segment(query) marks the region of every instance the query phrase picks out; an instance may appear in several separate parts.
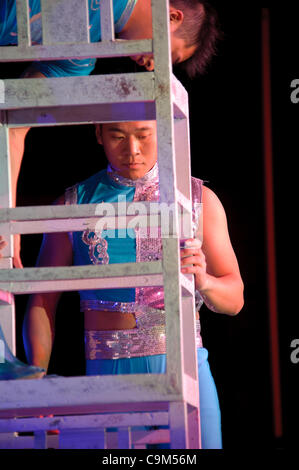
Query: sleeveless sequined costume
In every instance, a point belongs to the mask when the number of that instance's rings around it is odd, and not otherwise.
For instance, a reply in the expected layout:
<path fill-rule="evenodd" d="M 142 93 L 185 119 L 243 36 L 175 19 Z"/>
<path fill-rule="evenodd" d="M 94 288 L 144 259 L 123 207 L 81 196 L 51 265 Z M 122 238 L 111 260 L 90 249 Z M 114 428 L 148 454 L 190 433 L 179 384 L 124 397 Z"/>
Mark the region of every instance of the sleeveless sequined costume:
<path fill-rule="evenodd" d="M 87 231 L 83 232 L 73 232 L 72 239 L 75 265 L 149 261 L 161 258 L 161 239 L 142 238 L 138 230 L 128 229 L 127 233 L 117 234 L 122 236 L 117 238 L 114 231 L 105 230 L 100 233 Z M 128 201 L 157 201 L 159 197 L 158 172 L 157 165 L 144 177 L 138 180 L 131 180 L 119 176 L 109 167 L 81 183 L 74 186 L 66 191 L 65 204 L 75 203 L 79 204 L 109 202 Z M 141 355 L 137 356 L 125 355 L 124 348 L 117 349 L 118 338 L 122 342 L 121 331 L 117 331 L 112 339 L 113 347 L 113 353 L 107 356 L 107 348 L 100 351 L 100 359 L 97 355 L 97 337 L 86 333 L 86 349 L 87 353 L 86 366 L 86 375 L 103 375 L 149 373 L 165 373 L 166 367 L 166 354 Z M 160 312 L 164 305 L 163 298 L 163 289 L 159 287 L 89 290 L 80 291 L 81 311 L 92 309 L 118 311 L 137 311 L 141 308 L 145 312 Z M 197 329 L 197 350 L 200 396 L 200 407 L 202 442 L 202 448 L 222 448 L 220 411 L 216 387 L 208 363 L 208 351 L 202 347 L 199 327 Z M 192 177 L 192 186 L 193 202 L 201 202 L 202 181 Z M 202 302 L 200 298 L 198 310 Z"/>

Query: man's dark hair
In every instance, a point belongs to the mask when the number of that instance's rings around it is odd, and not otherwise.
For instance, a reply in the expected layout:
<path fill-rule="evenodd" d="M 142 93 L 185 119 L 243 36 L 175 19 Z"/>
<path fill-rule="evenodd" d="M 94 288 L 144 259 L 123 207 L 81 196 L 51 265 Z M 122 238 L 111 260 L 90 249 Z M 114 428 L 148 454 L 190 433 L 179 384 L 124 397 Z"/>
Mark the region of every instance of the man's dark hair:
<path fill-rule="evenodd" d="M 222 38 L 222 34 L 219 22 L 218 13 L 209 3 L 204 0 L 170 0 L 170 5 L 183 11 L 184 15 L 183 23 L 177 31 L 177 36 L 183 38 L 186 42 L 186 46 L 196 46 L 196 50 L 192 57 L 179 64 L 179 68 L 185 71 L 187 75 L 191 78 L 204 73 L 213 56 L 216 54 L 218 41 Z"/>

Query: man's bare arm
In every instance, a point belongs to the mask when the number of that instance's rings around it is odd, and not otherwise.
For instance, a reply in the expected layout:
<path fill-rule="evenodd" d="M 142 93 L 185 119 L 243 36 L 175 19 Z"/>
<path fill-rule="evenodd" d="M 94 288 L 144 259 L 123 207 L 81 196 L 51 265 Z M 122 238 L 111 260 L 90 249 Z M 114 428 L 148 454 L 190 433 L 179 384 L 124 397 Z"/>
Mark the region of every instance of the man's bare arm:
<path fill-rule="evenodd" d="M 19 128 L 10 128 L 9 131 L 10 151 L 11 157 L 11 174 L 12 192 L 12 196 L 13 208 L 16 204 L 17 182 L 24 152 L 24 145 L 25 139 L 30 127 L 23 127 Z M 29 66 L 26 70 L 22 75 L 21 78 L 46 78 L 40 71 L 35 70 L 33 66 Z"/>
<path fill-rule="evenodd" d="M 12 203 L 12 207 L 16 207 L 17 191 L 17 185 L 22 161 L 24 153 L 25 139 L 30 127 L 22 127 L 20 128 L 10 128 L 9 131 L 10 153 L 11 169 L 11 181 Z M 23 266 L 21 261 L 20 252 L 20 235 L 14 235 L 14 266 L 17 268 L 22 268 Z M 23 74 L 21 78 L 46 78 L 41 72 L 35 70 L 34 67 L 29 67 Z"/>
<path fill-rule="evenodd" d="M 57 305 L 62 292 L 52 292 L 50 293 L 42 293 L 31 295 L 29 301 L 23 325 L 23 333 L 24 345 L 27 358 L 29 364 L 41 367 L 47 370 L 49 364 L 55 332 L 55 318 Z M 68 233 L 52 233 L 44 235 L 44 238 L 37 263 L 37 267 L 64 266 L 72 265 L 72 248 Z"/>
<path fill-rule="evenodd" d="M 224 208 L 215 193 L 208 188 L 204 187 L 203 196 L 203 244 L 197 240 L 192 240 L 192 245 L 194 249 L 183 250 L 182 256 L 190 255 L 189 257 L 183 258 L 182 263 L 183 272 L 195 274 L 195 284 L 196 288 L 201 294 L 208 308 L 216 312 L 232 315 L 237 314 L 242 308 L 244 303 L 243 292 L 244 288 L 238 265 L 237 259 L 230 240 Z M 190 265 L 192 263 L 193 267 L 184 267 L 185 264 Z"/>

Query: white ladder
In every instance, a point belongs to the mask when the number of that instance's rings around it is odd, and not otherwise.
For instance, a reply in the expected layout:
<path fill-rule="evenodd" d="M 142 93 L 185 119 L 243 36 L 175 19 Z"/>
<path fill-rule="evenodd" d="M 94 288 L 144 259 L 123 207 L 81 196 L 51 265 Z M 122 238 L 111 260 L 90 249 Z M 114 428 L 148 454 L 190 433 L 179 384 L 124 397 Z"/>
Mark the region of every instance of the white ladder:
<path fill-rule="evenodd" d="M 172 74 L 168 24 L 169 13 L 167 0 L 152 0 L 153 40 L 114 41 L 112 0 L 101 0 L 102 42 L 89 43 L 87 0 L 51 0 L 52 10 L 46 8 L 47 1 L 41 0 L 44 45 L 31 46 L 28 16 L 28 0 L 17 0 L 18 47 L 0 47 L 0 61 L 52 60 L 66 58 L 107 57 L 129 56 L 145 53 L 154 53 L 155 72 L 58 78 L 2 80 L 4 100 L 0 105 L 0 215 L 0 231 L 10 242 L 0 263 L 0 323 L 11 350 L 16 353 L 14 299 L 15 294 L 100 288 L 110 285 L 125 287 L 164 285 L 167 349 L 167 372 L 163 374 L 144 374 L 109 376 L 57 377 L 42 379 L 0 381 L 0 448 L 47 448 L 48 445 L 61 448 L 120 448 L 143 447 L 146 443 L 169 442 L 172 449 L 200 448 L 199 394 L 195 334 L 194 278 L 180 273 L 179 240 L 180 236 L 178 210 L 173 213 L 173 238 L 162 230 L 163 260 L 144 263 L 110 265 L 12 269 L 13 234 L 76 231 L 86 229 L 86 221 L 92 229 L 99 219 L 95 211 L 97 204 L 11 208 L 8 127 L 31 127 L 118 121 L 157 120 L 158 161 L 159 167 L 160 202 L 184 208 L 188 234 L 184 237 L 192 236 L 191 179 L 190 173 L 188 95 L 180 83 Z M 136 430 L 136 426 L 167 426 L 165 430 L 144 431 Z M 61 27 L 51 28 L 59 16 L 59 25 L 68 24 L 68 38 Z M 46 431 L 53 429 L 60 430 L 59 436 L 49 436 Z M 15 433 L 34 431 L 34 436 L 21 436 Z M 73 5 L 72 15 L 68 15 L 68 8 Z M 117 431 L 108 431 L 115 426 Z M 56 17 L 51 16 L 54 9 Z"/>

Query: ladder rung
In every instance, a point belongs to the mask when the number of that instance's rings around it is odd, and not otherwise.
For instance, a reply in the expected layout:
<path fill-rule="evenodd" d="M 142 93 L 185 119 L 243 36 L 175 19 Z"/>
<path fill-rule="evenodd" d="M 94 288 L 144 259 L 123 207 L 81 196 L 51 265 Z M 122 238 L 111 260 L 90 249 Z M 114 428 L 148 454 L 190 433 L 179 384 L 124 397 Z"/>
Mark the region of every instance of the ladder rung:
<path fill-rule="evenodd" d="M 75 266 L 59 267 L 38 267 L 19 269 L 15 270 L 9 269 L 0 269 L 0 282 L 23 282 L 44 281 L 75 280 L 113 278 L 118 278 L 123 276 L 129 278 L 135 276 L 162 274 L 162 265 L 161 261 L 153 261 L 151 262 L 129 263 L 121 263 L 98 265 Z"/>
<path fill-rule="evenodd" d="M 113 217 L 105 217 L 101 219 L 95 216 L 87 219 L 86 218 L 66 219 L 55 219 L 31 221 L 12 222 L 7 224 L 3 224 L 3 229 L 1 228 L 2 235 L 11 234 L 26 234 L 51 233 L 81 231 L 88 229 L 91 231 L 112 230 L 124 229 L 128 227 L 133 228 L 138 224 L 146 224 L 148 221 L 148 227 L 159 227 L 161 217 L 159 216 L 158 223 L 151 224 L 151 216 L 139 216 L 135 223 L 136 216 L 131 215 L 117 218 Z"/>
<path fill-rule="evenodd" d="M 84 217 L 89 218 L 96 217 L 99 219 L 107 210 L 108 217 L 112 210 L 117 218 L 118 215 L 122 216 L 127 213 L 132 215 L 134 208 L 143 209 L 144 213 L 154 215 L 159 213 L 159 203 L 152 201 L 142 201 L 137 204 L 132 202 L 106 203 L 97 204 L 65 205 L 33 206 L 28 206 L 12 208 L 4 208 L 0 209 L 0 222 L 19 221 L 32 221 L 58 219 L 77 218 L 79 219 Z"/>
<path fill-rule="evenodd" d="M 0 432 L 27 432 L 37 430 L 66 429 L 70 429 L 74 428 L 80 430 L 80 429 L 89 428 L 89 429 L 102 427 L 104 428 L 111 427 L 111 422 L 126 423 L 127 426 L 139 426 L 168 425 L 168 413 L 164 412 L 146 413 L 137 413 L 113 413 L 90 415 L 56 416 L 51 418 L 52 417 L 35 418 L 3 419 L 0 420 Z"/>
<path fill-rule="evenodd" d="M 9 127 L 23 127 L 25 124 L 31 127 L 45 127 L 59 125 L 82 124 L 89 124 L 109 122 L 118 122 L 126 120 L 138 121 L 147 120 L 155 120 L 156 116 L 155 109 L 155 104 L 152 100 L 151 102 L 120 103 L 116 106 L 113 104 L 99 104 L 79 105 L 71 107 L 71 114 L 69 107 L 43 107 L 27 109 L 15 109 L 7 111 L 2 111 L 7 114 L 1 118 L 1 109 L 0 112 L 0 121 L 7 123 Z M 177 116 L 180 112 L 178 107 L 174 105 L 174 111 Z"/>
<path fill-rule="evenodd" d="M 37 60 L 51 60 L 76 59 L 121 57 L 152 53 L 152 39 L 143 39 L 139 40 L 110 41 L 81 44 L 79 49 L 78 44 L 56 45 L 47 46 L 37 45 L 30 47 L 24 47 L 20 48 L 16 46 L 5 46 L 1 47 L 1 55 L 0 62 L 24 62 Z"/>
<path fill-rule="evenodd" d="M 142 72 L 137 74 L 131 73 L 124 74 L 98 75 L 83 77 L 70 77 L 45 79 L 41 78 L 13 79 L 5 80 L 5 103 L 0 104 L 0 109 L 39 108 L 37 107 L 67 106 L 99 104 L 133 103 L 137 102 L 154 101 L 155 99 L 153 72 Z"/>
<path fill-rule="evenodd" d="M 4 303 L 9 303 L 9 293 L 19 294 L 26 293 L 65 291 L 92 289 L 134 288 L 138 286 L 142 287 L 157 286 L 163 286 L 163 269 L 161 261 L 154 261 L 150 262 L 95 265 L 39 268 L 25 268 L 21 270 L 4 269 L 0 269 L 0 289 L 6 293 L 2 295 Z M 183 296 L 193 296 L 193 281 L 186 276 L 181 274 L 180 280 Z"/>

